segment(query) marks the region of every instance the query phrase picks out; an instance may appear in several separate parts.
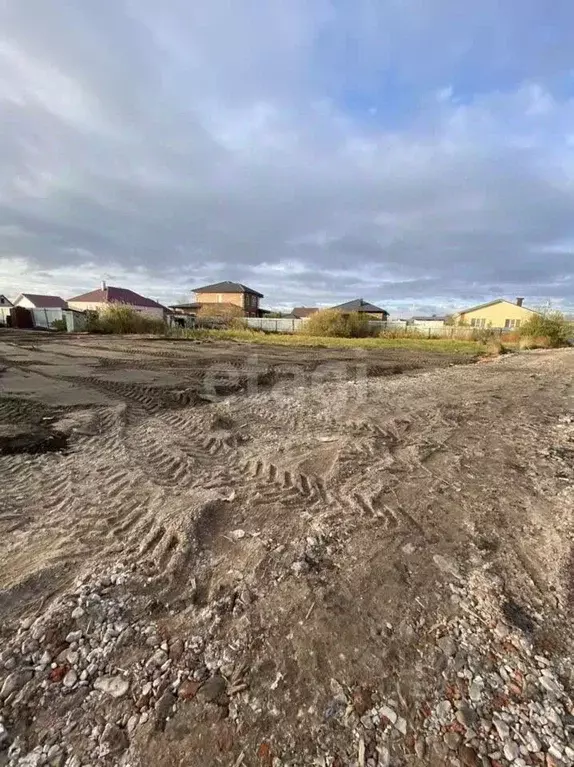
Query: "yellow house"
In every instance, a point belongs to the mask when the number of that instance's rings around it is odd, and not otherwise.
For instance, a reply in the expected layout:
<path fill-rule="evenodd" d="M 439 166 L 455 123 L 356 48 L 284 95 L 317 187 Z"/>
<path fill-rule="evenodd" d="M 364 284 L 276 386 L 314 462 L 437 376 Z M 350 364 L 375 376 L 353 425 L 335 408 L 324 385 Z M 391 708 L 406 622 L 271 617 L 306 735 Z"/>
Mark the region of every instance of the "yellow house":
<path fill-rule="evenodd" d="M 505 299 L 499 299 L 463 310 L 454 316 L 455 322 L 467 325 L 474 328 L 517 329 L 528 320 L 538 313 L 536 311 L 523 306 L 523 298 L 518 298 L 515 304 Z"/>

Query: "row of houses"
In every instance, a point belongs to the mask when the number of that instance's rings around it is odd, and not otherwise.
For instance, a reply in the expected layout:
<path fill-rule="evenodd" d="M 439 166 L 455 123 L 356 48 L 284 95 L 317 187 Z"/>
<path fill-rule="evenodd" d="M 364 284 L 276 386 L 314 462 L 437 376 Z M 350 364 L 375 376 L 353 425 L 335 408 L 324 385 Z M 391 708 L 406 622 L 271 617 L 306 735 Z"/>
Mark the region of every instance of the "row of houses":
<path fill-rule="evenodd" d="M 516 329 L 538 312 L 525 306 L 523 297 L 518 297 L 515 302 L 501 298 L 461 310 L 448 318 L 441 316 L 417 316 L 397 322 L 414 325 L 423 325 L 430 328 L 443 326 L 447 321 L 479 329 Z M 170 307 L 175 313 L 195 315 L 200 312 L 207 314 L 211 311 L 215 314 L 226 307 L 239 310 L 244 317 L 264 317 L 270 313 L 260 307 L 260 300 L 264 298 L 263 294 L 240 283 L 226 281 L 196 289 L 194 302 Z M 387 310 L 362 298 L 329 307 L 344 313 L 356 312 L 367 315 L 370 319 L 387 322 L 390 316 Z M 291 312 L 282 316 L 299 320 L 306 319 L 319 311 L 319 307 L 295 307 Z"/>
<path fill-rule="evenodd" d="M 45 323 L 40 321 L 40 325 L 49 327 L 52 321 L 56 319 L 63 319 L 63 312 L 75 312 L 100 311 L 111 304 L 121 304 L 130 306 L 135 310 L 154 318 L 165 319 L 168 309 L 159 303 L 149 298 L 143 296 L 129 289 L 109 286 L 103 281 L 101 286 L 96 290 L 67 299 L 54 295 L 48 295 L 25 293 L 21 293 L 12 302 L 4 295 L 0 295 L 0 324 L 22 327 L 31 327 L 38 324 L 38 317 L 43 315 L 47 318 Z"/>
<path fill-rule="evenodd" d="M 57 312 L 72 311 L 79 312 L 100 311 L 111 304 L 123 304 L 154 318 L 168 320 L 173 324 L 189 324 L 199 315 L 206 317 L 225 314 L 253 318 L 268 316 L 271 312 L 261 307 L 262 293 L 238 282 L 224 281 L 195 289 L 193 302 L 176 304 L 168 307 L 126 288 L 108 286 L 104 281 L 98 289 L 65 300 L 59 296 L 22 293 L 12 302 L 5 296 L 0 294 L 0 324 L 12 324 L 11 319 L 19 314 L 12 309 L 50 312 L 52 317 L 57 316 Z M 517 329 L 537 312 L 525 306 L 522 297 L 513 302 L 503 299 L 498 299 L 459 311 L 450 318 L 454 324 L 463 324 L 474 328 Z M 378 321 L 389 322 L 389 311 L 360 297 L 351 301 L 330 307 L 344 313 L 358 312 Z M 438 315 L 416 317 L 397 321 L 404 324 L 423 325 L 430 328 L 444 325 L 447 319 Z M 305 319 L 318 311 L 320 307 L 295 307 L 292 311 L 282 316 L 300 320 Z"/>

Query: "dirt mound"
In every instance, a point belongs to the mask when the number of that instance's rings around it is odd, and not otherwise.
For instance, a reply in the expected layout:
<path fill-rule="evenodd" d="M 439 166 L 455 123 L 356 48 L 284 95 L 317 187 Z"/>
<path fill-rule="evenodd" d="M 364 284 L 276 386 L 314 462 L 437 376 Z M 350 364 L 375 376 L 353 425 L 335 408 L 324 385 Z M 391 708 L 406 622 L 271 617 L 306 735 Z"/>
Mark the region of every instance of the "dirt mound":
<path fill-rule="evenodd" d="M 65 434 L 30 424 L 26 427 L 22 425 L 16 426 L 0 425 L 0 455 L 12 455 L 24 453 L 34 454 L 61 451 L 67 447 L 68 438 Z"/>

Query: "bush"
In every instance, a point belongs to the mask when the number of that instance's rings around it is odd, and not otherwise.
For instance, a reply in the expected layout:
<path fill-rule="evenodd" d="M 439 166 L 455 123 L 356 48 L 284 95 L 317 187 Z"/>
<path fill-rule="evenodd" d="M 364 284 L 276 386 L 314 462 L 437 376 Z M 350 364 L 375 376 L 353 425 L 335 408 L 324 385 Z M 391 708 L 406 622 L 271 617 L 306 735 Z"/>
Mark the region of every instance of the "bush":
<path fill-rule="evenodd" d="M 244 318 L 244 313 L 241 307 L 228 303 L 223 303 L 219 304 L 206 304 L 200 307 L 196 315 L 196 322 L 198 326 L 202 327 L 218 329 L 241 329 L 245 327 Z"/>
<path fill-rule="evenodd" d="M 98 314 L 90 312 L 87 323 L 87 328 L 89 332 L 97 333 L 116 334 L 162 334 L 166 332 L 166 326 L 163 320 L 153 318 L 138 312 L 129 306 L 120 304 L 112 304 Z"/>
<path fill-rule="evenodd" d="M 51 324 L 52 329 L 59 332 L 66 331 L 67 329 L 66 321 L 63 319 L 56 319 L 58 320 L 54 320 Z"/>
<path fill-rule="evenodd" d="M 509 351 L 507 347 L 505 347 L 499 338 L 494 338 L 494 337 L 486 342 L 486 346 L 485 350 L 488 356 L 499 356 L 505 354 Z"/>
<path fill-rule="evenodd" d="M 552 346 L 550 338 L 545 336 L 531 337 L 533 336 L 521 336 L 519 343 L 520 350 L 524 350 L 544 348 L 552 348 Z"/>
<path fill-rule="evenodd" d="M 479 329 L 471 329 L 471 339 L 477 341 L 481 343 L 486 344 L 492 341 L 500 340 L 500 331 L 495 329 L 485 328 Z"/>
<path fill-rule="evenodd" d="M 332 309 L 326 309 L 317 312 L 310 316 L 304 323 L 300 332 L 306 335 L 318 337 L 330 337 L 353 338 L 366 337 L 371 335 L 369 325 L 369 319 L 367 315 L 357 312 L 345 313 Z"/>
<path fill-rule="evenodd" d="M 553 312 L 545 314 L 538 314 L 534 315 L 520 327 L 521 344 L 521 348 L 543 348 L 543 343 L 545 348 L 555 348 L 567 345 L 574 334 L 571 326 L 564 318 L 560 312 Z"/>

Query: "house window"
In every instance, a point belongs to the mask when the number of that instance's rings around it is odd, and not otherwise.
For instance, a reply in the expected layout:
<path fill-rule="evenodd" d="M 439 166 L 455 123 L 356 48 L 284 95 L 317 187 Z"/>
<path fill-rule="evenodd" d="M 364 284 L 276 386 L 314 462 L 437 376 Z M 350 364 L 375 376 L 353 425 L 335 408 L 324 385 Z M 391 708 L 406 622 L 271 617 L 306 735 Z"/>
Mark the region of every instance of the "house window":
<path fill-rule="evenodd" d="M 520 327 L 521 321 L 512 319 L 513 320 L 509 319 L 505 320 L 505 329 L 513 329 L 518 328 Z"/>
<path fill-rule="evenodd" d="M 486 319 L 484 318 L 475 318 L 470 321 L 471 327 L 478 328 L 485 328 L 486 326 Z"/>

